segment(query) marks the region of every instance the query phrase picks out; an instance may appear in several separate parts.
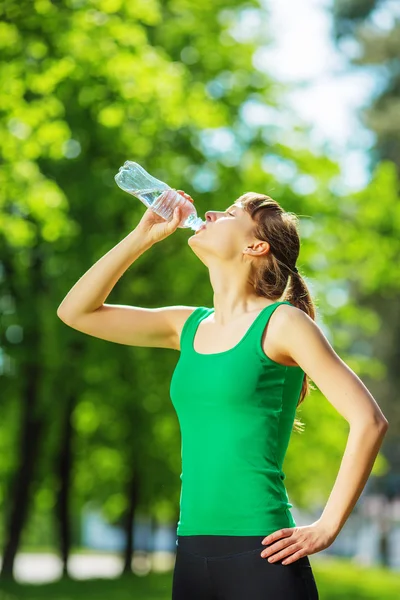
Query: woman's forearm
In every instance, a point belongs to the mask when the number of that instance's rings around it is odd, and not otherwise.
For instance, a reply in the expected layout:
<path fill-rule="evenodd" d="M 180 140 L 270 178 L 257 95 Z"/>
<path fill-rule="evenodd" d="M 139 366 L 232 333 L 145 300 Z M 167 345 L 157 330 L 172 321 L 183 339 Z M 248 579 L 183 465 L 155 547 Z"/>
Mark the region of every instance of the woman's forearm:
<path fill-rule="evenodd" d="M 101 307 L 117 282 L 130 265 L 154 243 L 140 230 L 136 228 L 94 264 L 74 285 L 63 300 L 57 310 L 57 315 L 66 321 L 71 320 L 82 314 L 92 312 Z"/>
<path fill-rule="evenodd" d="M 387 421 L 378 421 L 377 423 L 361 425 L 351 425 L 345 450 L 337 477 L 323 513 L 318 521 L 333 539 L 338 535 L 361 494 L 367 481 L 387 430 Z"/>

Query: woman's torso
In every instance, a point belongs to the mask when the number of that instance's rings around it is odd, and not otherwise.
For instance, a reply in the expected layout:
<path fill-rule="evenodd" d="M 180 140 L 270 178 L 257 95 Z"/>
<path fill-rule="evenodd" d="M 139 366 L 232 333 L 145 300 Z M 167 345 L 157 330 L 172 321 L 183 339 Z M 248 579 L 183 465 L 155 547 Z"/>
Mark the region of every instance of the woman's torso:
<path fill-rule="evenodd" d="M 263 334 L 270 317 L 278 305 L 291 303 L 284 301 L 268 305 L 259 312 L 237 344 L 225 351 L 202 354 L 195 350 L 196 332 L 201 321 L 213 313 L 213 309 L 199 306 L 184 323 L 181 335 L 181 354 L 171 380 L 171 398 L 180 423 L 182 442 L 182 460 L 180 514 L 177 531 L 178 535 L 265 535 L 279 528 L 296 526 L 290 511 L 291 507 L 283 481 L 285 477 L 282 467 L 292 428 L 304 374 L 301 368 L 277 363 L 264 353 L 262 343 Z"/>

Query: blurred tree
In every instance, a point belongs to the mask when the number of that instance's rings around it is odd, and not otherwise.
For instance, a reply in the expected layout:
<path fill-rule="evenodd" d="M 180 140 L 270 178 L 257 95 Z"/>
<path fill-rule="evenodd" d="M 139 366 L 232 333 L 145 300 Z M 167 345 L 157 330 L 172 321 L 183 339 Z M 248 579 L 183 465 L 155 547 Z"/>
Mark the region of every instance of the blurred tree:
<path fill-rule="evenodd" d="M 392 160 L 397 166 L 400 174 L 400 71 L 399 67 L 400 45 L 400 15 L 397 2 L 390 0 L 335 0 L 334 9 L 336 39 L 339 45 L 346 52 L 353 67 L 366 68 L 375 68 L 379 84 L 372 100 L 361 112 L 363 122 L 375 135 L 375 140 L 370 154 L 372 167 L 376 166 L 381 159 Z"/>
<path fill-rule="evenodd" d="M 374 345 L 377 355 L 386 367 L 385 377 L 373 386 L 382 403 L 391 425 L 383 447 L 392 467 L 392 472 L 382 482 L 382 490 L 389 496 L 400 493 L 400 448 L 398 441 L 400 430 L 400 404 L 396 400 L 400 382 L 399 362 L 400 358 L 400 312 L 399 307 L 400 279 L 399 264 L 400 254 L 399 233 L 400 213 L 399 202 L 400 146 L 400 22 L 399 3 L 388 0 L 336 0 L 334 6 L 336 40 L 344 52 L 350 52 L 349 61 L 354 68 L 375 70 L 378 84 L 373 99 L 361 110 L 361 118 L 365 126 L 374 133 L 374 142 L 370 152 L 370 165 L 375 174 L 368 188 L 360 193 L 352 210 L 357 206 L 359 224 L 367 234 L 365 238 L 367 243 L 362 246 L 355 241 L 352 245 L 360 260 L 358 276 L 360 304 L 373 310 L 379 317 L 381 324 L 375 336 Z"/>
<path fill-rule="evenodd" d="M 32 497 L 35 509 L 48 510 L 56 506 L 65 572 L 71 540 L 69 532 L 71 477 L 77 494 L 77 507 L 95 493 L 111 521 L 127 514 L 126 528 L 131 528 L 134 508 L 126 490 L 137 490 L 131 477 L 151 464 L 151 426 L 161 441 L 175 439 L 178 430 L 171 414 L 153 425 L 149 417 L 166 391 L 163 384 L 171 370 L 171 352 L 165 362 L 166 369 L 157 368 L 158 379 L 152 389 L 143 385 L 146 364 L 153 380 L 154 354 L 143 349 L 134 350 L 136 372 L 122 373 L 127 349 L 115 348 L 110 359 L 110 347 L 67 329 L 55 316 L 57 306 L 76 279 L 102 254 L 114 243 L 135 224 L 144 207 L 118 191 L 112 177 L 121 162 L 132 155 L 163 178 L 191 190 L 190 182 L 197 177 L 199 191 L 213 190 L 218 176 L 202 150 L 199 132 L 233 124 L 239 107 L 253 93 L 265 93 L 273 86 L 262 73 L 250 74 L 251 52 L 257 36 L 248 44 L 236 44 L 230 32 L 242 2 L 210 2 L 194 7 L 191 2 L 149 3 L 102 0 L 90 2 L 72 0 L 57 4 L 44 0 L 27 5 L 11 1 L 1 4 L 2 95 L 0 103 L 2 114 L 1 223 L 3 267 L 7 276 L 3 290 L 15 302 L 19 326 L 10 310 L 4 351 L 15 366 L 16 378 L 10 370 L 6 375 L 7 399 L 20 395 L 23 400 L 19 438 L 13 446 L 21 455 L 6 471 L 10 484 L 7 503 L 3 574 L 10 575 Z M 193 288 L 200 264 L 191 269 L 191 278 L 172 267 L 179 255 L 179 235 L 135 264 L 135 281 L 125 278 L 121 296 L 146 305 L 180 303 Z M 154 473 L 148 472 L 141 489 L 142 507 L 157 500 L 153 485 L 164 473 L 163 462 L 173 463 L 168 452 L 155 452 Z M 102 399 L 109 392 L 115 407 L 113 427 L 99 433 Z M 92 443 L 90 456 L 79 457 L 79 440 L 75 450 L 75 479 L 72 473 L 73 431 Z M 226 154 L 227 166 L 220 164 L 220 176 L 230 180 L 235 157 Z M 221 202 L 232 202 L 228 187 L 221 195 Z M 163 498 L 170 498 L 174 482 L 167 485 Z M 136 427 L 133 444 L 128 422 Z M 18 331 L 23 331 L 24 344 L 19 344 Z M 94 367 L 105 359 L 108 368 Z M 131 385 L 135 382 L 135 397 L 131 399 Z"/>
<path fill-rule="evenodd" d="M 132 522 L 143 511 L 161 521 L 174 520 L 179 501 L 180 445 L 178 421 L 168 399 L 170 378 L 178 356 L 168 350 L 111 345 L 66 327 L 56 316 L 57 306 L 80 276 L 134 227 L 145 209 L 141 203 L 118 189 L 112 177 L 126 158 L 138 161 L 158 177 L 194 196 L 199 213 L 211 207 L 223 209 L 244 191 L 256 190 L 273 195 L 287 209 L 305 215 L 300 224 L 304 239 L 299 268 L 315 282 L 316 296 L 330 319 L 336 307 L 325 296 L 323 285 L 338 274 L 337 256 L 327 267 L 323 258 L 328 249 L 333 252 L 344 213 L 330 185 L 340 171 L 335 163 L 308 150 L 307 130 L 295 121 L 282 100 L 283 88 L 254 66 L 256 46 L 269 42 L 268 13 L 254 1 L 207 0 L 198 5 L 188 0 L 152 1 L 126 0 L 37 0 L 30 4 L 7 0 L 0 5 L 0 113 L 1 117 L 0 220 L 2 335 L 1 455 L 0 472 L 5 520 L 2 575 L 11 577 L 16 552 L 22 543 L 46 542 L 59 545 L 66 575 L 70 547 L 80 540 L 71 525 L 89 501 L 100 507 L 110 523 L 123 524 L 126 532 L 125 571 L 130 569 L 133 545 Z M 187 231 L 182 230 L 147 252 L 130 268 L 106 301 L 142 306 L 212 305 L 212 291 L 203 265 L 186 248 Z M 318 451 L 318 457 L 305 455 L 301 436 L 294 436 L 295 451 L 289 453 L 286 472 L 294 473 L 290 491 L 296 503 L 312 502 L 311 489 L 326 497 L 341 457 L 346 433 L 344 421 L 316 394 L 303 408 L 311 427 L 306 444 Z M 344 280 L 353 274 L 354 260 L 342 249 Z M 372 332 L 371 321 L 357 312 L 357 332 Z M 337 349 L 347 357 L 349 337 L 337 335 Z M 371 372 L 370 361 L 353 359 L 358 372 Z M 365 249 L 362 231 L 354 227 L 355 240 Z M 57 536 L 49 526 L 51 512 L 57 518 Z M 355 315 L 350 299 L 347 315 Z"/>

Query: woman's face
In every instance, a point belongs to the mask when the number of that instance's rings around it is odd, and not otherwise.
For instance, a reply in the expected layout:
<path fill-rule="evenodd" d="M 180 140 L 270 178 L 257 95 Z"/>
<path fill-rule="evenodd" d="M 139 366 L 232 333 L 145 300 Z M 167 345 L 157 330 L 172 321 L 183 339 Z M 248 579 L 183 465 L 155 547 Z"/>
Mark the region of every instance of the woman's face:
<path fill-rule="evenodd" d="M 250 215 L 243 208 L 240 201 L 236 201 L 224 211 L 207 211 L 205 214 L 206 220 L 206 224 L 204 228 L 199 230 L 187 240 L 193 250 L 201 259 L 211 255 L 217 257 L 221 260 L 228 261 L 242 260 L 243 251 L 251 244 L 256 241 L 253 234 L 255 224 Z"/>

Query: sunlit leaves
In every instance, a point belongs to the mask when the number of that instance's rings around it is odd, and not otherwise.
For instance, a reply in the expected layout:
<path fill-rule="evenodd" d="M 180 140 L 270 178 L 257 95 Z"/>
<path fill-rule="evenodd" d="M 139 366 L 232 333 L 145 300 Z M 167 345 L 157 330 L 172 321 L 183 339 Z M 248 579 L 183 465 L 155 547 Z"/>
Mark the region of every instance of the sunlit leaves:
<path fill-rule="evenodd" d="M 310 279 L 321 283 L 317 291 L 330 325 L 339 308 L 343 313 L 343 329 L 332 327 L 339 344 L 351 345 L 360 330 L 373 337 L 379 325 L 371 313 L 357 311 L 346 283 L 356 271 L 369 285 L 387 281 L 386 264 L 394 261 L 396 245 L 380 240 L 387 231 L 396 236 L 400 217 L 393 209 L 395 181 L 385 166 L 363 196 L 339 200 L 329 187 L 339 168 L 328 156 L 315 156 L 308 148 L 306 131 L 296 127 L 295 118 L 285 123 L 279 99 L 280 86 L 255 66 L 255 44 L 248 31 L 240 33 L 240 9 L 244 7 L 252 24 L 257 14 L 253 2 L 209 0 L 195 4 L 190 0 L 174 0 L 167 3 L 155 0 L 67 0 L 62 3 L 36 0 L 25 13 L 17 2 L 8 2 L 6 21 L 0 25 L 0 109 L 1 113 L 0 230 L 13 272 L 11 283 L 18 294 L 14 331 L 23 331 L 33 318 L 32 301 L 41 307 L 34 331 L 39 346 L 35 356 L 43 383 L 36 400 L 56 441 L 51 449 L 44 435 L 43 455 L 59 454 L 60 441 L 53 430 L 64 425 L 64 409 L 72 395 L 72 448 L 74 509 L 79 511 L 88 499 L 101 504 L 110 520 L 122 518 L 129 502 L 125 490 L 135 465 L 142 469 L 139 501 L 160 518 L 175 515 L 179 498 L 180 447 L 179 426 L 168 396 L 168 385 L 178 354 L 167 350 L 119 346 L 69 328 L 55 316 L 58 304 L 84 272 L 135 227 L 145 206 L 116 187 L 112 176 L 125 159 L 133 159 L 174 187 L 193 193 L 198 213 L 226 208 L 239 194 L 252 189 L 273 195 L 285 209 L 301 214 L 304 237 L 299 264 Z M 108 302 L 148 306 L 180 304 L 209 305 L 213 296 L 205 269 L 187 248 L 188 231 L 180 230 L 162 245 L 141 256 L 112 291 Z M 303 464 L 321 494 L 327 490 L 331 450 L 338 459 L 344 432 L 334 433 L 341 418 L 328 412 L 323 398 L 318 395 L 318 407 L 309 401 L 309 439 L 299 437 L 296 452 L 288 460 L 291 472 L 303 474 L 296 483 L 296 498 L 306 489 Z M 367 362 L 367 345 L 354 346 L 353 365 L 379 375 L 377 362 Z M 51 508 L 53 499 L 47 490 L 37 496 L 39 512 Z M 19 372 L 28 359 L 17 351 L 23 342 L 12 346 Z M 19 405 L 19 377 L 12 382 L 14 405 Z M 40 278 L 30 270 L 36 256 L 41 258 Z M 304 462 L 306 446 L 320 453 Z M 11 456 L 16 437 L 5 437 Z M 0 476 L 5 478 L 11 471 L 2 463 Z M 5 345 L 18 338 L 9 334 Z M 365 237 L 363 223 L 371 233 Z M 355 320 L 358 330 L 350 329 Z"/>
<path fill-rule="evenodd" d="M 10 23 L 0 22 L 0 48 L 2 51 L 6 51 L 8 47 L 15 47 L 21 39 L 17 28 L 14 24 Z"/>

